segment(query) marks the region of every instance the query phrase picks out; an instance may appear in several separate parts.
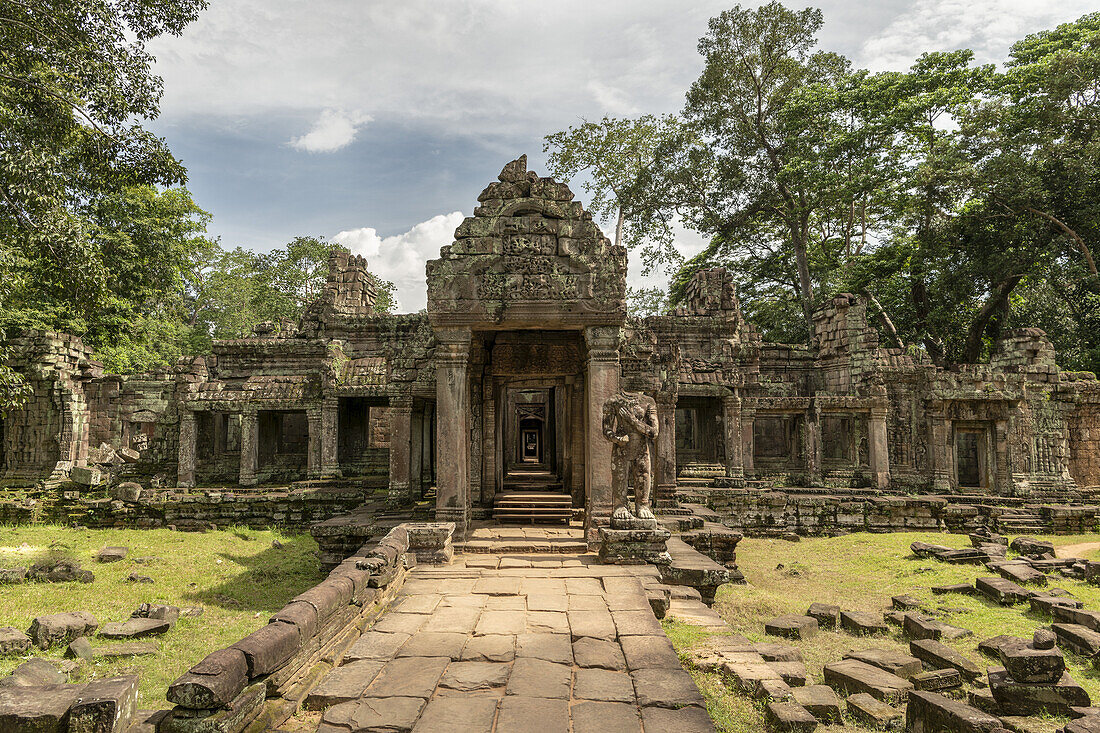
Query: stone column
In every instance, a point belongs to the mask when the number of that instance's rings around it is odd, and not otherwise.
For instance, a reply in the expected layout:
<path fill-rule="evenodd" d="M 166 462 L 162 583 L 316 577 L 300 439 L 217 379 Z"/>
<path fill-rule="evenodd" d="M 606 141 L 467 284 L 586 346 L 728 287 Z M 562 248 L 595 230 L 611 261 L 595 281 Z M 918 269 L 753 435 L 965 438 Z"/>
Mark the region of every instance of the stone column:
<path fill-rule="evenodd" d="M 821 417 L 820 408 L 814 403 L 805 414 L 805 434 L 806 444 L 804 448 L 807 475 L 811 486 L 819 486 L 823 484 L 822 458 Z"/>
<path fill-rule="evenodd" d="M 320 447 L 320 471 L 322 476 L 326 478 L 336 477 L 340 475 L 338 447 L 339 429 L 339 400 L 335 397 L 326 397 L 322 403 L 321 412 Z"/>
<path fill-rule="evenodd" d="M 468 329 L 438 330 L 436 336 L 438 343 L 435 353 L 437 372 L 437 458 L 438 463 L 436 521 L 455 522 L 458 535 L 464 538 L 469 518 L 469 477 L 468 473 L 469 425 L 469 380 L 468 369 L 472 336 Z"/>
<path fill-rule="evenodd" d="M 675 506 L 676 476 L 676 422 L 675 417 L 676 395 L 665 392 L 657 392 L 656 400 L 659 430 L 656 442 L 656 453 L 654 461 L 654 478 L 655 484 L 654 505 L 661 507 Z"/>
<path fill-rule="evenodd" d="M 197 424 L 195 413 L 191 411 L 181 411 L 179 420 L 180 430 L 177 475 L 177 486 L 190 488 L 195 486 L 195 468 L 196 458 Z"/>
<path fill-rule="evenodd" d="M 319 479 L 322 475 L 321 465 L 322 427 L 322 410 L 320 406 L 307 408 L 308 436 L 307 474 L 310 479 Z"/>
<path fill-rule="evenodd" d="M 755 409 L 747 408 L 742 403 L 741 418 L 741 436 L 743 473 L 746 479 L 754 475 L 755 470 L 754 461 L 754 431 Z"/>
<path fill-rule="evenodd" d="M 242 413 L 241 428 L 240 463 L 239 483 L 243 486 L 254 486 L 258 480 L 257 474 L 258 466 L 258 445 L 259 431 L 258 414 L 255 408 Z"/>
<path fill-rule="evenodd" d="M 587 349 L 585 391 L 585 442 L 586 536 L 590 545 L 598 541 L 598 527 L 609 525 L 611 509 L 612 457 L 612 444 L 604 436 L 602 430 L 602 412 L 605 401 L 619 391 L 620 366 L 619 361 L 620 329 L 617 325 L 585 328 Z"/>
<path fill-rule="evenodd" d="M 731 484 L 738 485 L 744 485 L 744 450 L 742 432 L 741 399 L 736 394 L 723 396 L 722 401 L 726 449 L 726 477 L 731 479 Z"/>
<path fill-rule="evenodd" d="M 929 408 L 930 432 L 930 461 L 932 472 L 932 490 L 939 492 L 950 492 L 954 483 L 953 478 L 955 468 L 951 465 L 954 459 L 954 446 L 950 445 L 952 438 L 952 432 L 942 403 L 933 403 Z"/>
<path fill-rule="evenodd" d="M 887 407 L 872 407 L 868 419 L 868 457 L 870 465 L 871 479 L 874 486 L 879 489 L 887 489 L 890 481 L 889 456 L 887 437 Z"/>
<path fill-rule="evenodd" d="M 410 397 L 391 401 L 389 412 L 391 423 L 389 447 L 389 487 L 387 503 L 391 506 L 400 506 L 410 502 L 410 479 L 412 404 Z"/>

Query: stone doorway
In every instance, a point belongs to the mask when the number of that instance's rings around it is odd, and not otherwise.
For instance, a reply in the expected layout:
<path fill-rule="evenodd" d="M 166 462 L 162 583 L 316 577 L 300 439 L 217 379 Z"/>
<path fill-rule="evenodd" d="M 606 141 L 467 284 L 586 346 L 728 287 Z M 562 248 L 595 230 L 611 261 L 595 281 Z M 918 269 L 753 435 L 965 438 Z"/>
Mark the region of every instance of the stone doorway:
<path fill-rule="evenodd" d="M 985 464 L 987 459 L 985 451 L 985 436 L 984 431 L 977 429 L 960 428 L 956 430 L 956 436 L 955 447 L 957 480 L 959 488 L 982 488 L 986 487 L 985 476 Z"/>

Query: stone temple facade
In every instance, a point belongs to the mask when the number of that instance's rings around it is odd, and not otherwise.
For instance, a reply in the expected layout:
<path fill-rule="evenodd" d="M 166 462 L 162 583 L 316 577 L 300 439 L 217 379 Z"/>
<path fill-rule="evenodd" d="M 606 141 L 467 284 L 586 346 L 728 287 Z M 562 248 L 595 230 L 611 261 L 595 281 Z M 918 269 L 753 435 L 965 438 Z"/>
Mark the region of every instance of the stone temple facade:
<path fill-rule="evenodd" d="M 428 311 L 401 315 L 378 314 L 362 257 L 335 255 L 323 293 L 298 323 L 260 324 L 251 338 L 216 342 L 211 355 L 188 359 L 169 372 L 140 375 L 106 375 L 77 337 L 31 332 L 12 342 L 12 362 L 35 388 L 26 407 L 3 416 L 0 478 L 9 487 L 65 478 L 98 461 L 126 464 L 129 477 L 167 487 L 282 486 L 308 480 L 339 480 L 387 490 L 393 506 L 421 500 L 434 489 L 436 518 L 464 525 L 473 517 L 552 519 L 581 510 L 592 528 L 610 513 L 611 447 L 601 432 L 602 404 L 621 389 L 644 392 L 656 400 L 660 429 L 654 453 L 655 505 L 673 505 L 678 484 L 720 490 L 784 486 L 865 488 L 887 493 L 974 494 L 1058 502 L 1079 499 L 1100 484 L 1100 386 L 1093 375 L 1060 371 L 1046 335 L 1035 329 L 1012 330 L 998 343 L 991 362 L 944 370 L 911 353 L 882 346 L 860 298 L 840 294 L 816 311 L 813 346 L 767 343 L 743 317 L 729 273 L 717 268 L 696 273 L 683 306 L 667 316 L 628 318 L 624 302 L 627 252 L 609 242 L 566 185 L 528 171 L 520 157 L 480 194 L 476 209 L 427 268 Z"/>

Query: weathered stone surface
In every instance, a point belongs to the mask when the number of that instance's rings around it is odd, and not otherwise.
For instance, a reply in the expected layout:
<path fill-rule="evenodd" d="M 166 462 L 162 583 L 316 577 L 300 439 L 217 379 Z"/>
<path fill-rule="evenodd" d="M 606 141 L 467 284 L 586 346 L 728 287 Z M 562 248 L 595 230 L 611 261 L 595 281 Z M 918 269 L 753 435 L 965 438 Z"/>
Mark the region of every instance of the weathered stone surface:
<path fill-rule="evenodd" d="M 920 659 L 933 669 L 952 668 L 958 670 L 963 677 L 968 680 L 974 680 L 981 676 L 981 670 L 976 664 L 953 648 L 935 640 L 915 640 L 910 643 L 910 651 L 912 655 Z"/>
<path fill-rule="evenodd" d="M 385 662 L 365 660 L 347 664 L 332 670 L 308 695 L 303 703 L 307 710 L 322 710 L 335 705 L 356 700 L 360 697 L 381 670 Z"/>
<path fill-rule="evenodd" d="M 626 661 L 619 645 L 615 642 L 585 637 L 573 642 L 573 655 L 577 666 L 584 668 L 597 668 L 615 671 L 626 670 Z"/>
<path fill-rule="evenodd" d="M 511 662 L 515 657 L 516 635 L 486 635 L 482 636 L 469 637 L 466 642 L 460 655 L 461 661 L 492 662 Z"/>
<path fill-rule="evenodd" d="M 421 713 L 426 706 L 426 698 L 392 696 L 383 698 L 373 697 L 342 703 L 326 709 L 322 719 L 323 723 L 335 727 L 327 730 L 352 731 L 411 731 Z"/>
<path fill-rule="evenodd" d="M 395 656 L 397 652 L 410 638 L 410 634 L 404 633 L 385 633 L 371 630 L 365 633 L 353 644 L 345 654 L 345 660 L 350 661 L 365 660 L 378 660 L 387 661 Z"/>
<path fill-rule="evenodd" d="M 94 634 L 99 625 L 98 621 L 91 613 L 81 611 L 38 616 L 34 619 L 28 633 L 35 645 L 42 649 L 46 649 L 52 646 L 66 644 L 79 636 L 86 636 Z"/>
<path fill-rule="evenodd" d="M 235 648 L 227 648 L 213 652 L 191 668 L 168 687 L 167 699 L 185 708 L 198 709 L 211 709 L 228 707 L 233 700 L 243 691 L 248 681 L 248 669 L 247 660 L 243 651 Z"/>
<path fill-rule="evenodd" d="M 1026 564 L 1020 563 L 1006 563 L 998 566 L 996 570 L 1002 577 L 1021 585 L 1047 586 L 1047 576 L 1043 573 L 1038 571 Z"/>
<path fill-rule="evenodd" d="M 154 655 L 159 652 L 159 646 L 154 642 L 123 642 L 106 646 L 99 646 L 92 649 L 93 657 L 97 659 L 114 659 Z"/>
<path fill-rule="evenodd" d="M 1003 668 L 991 668 L 988 672 L 990 691 L 1002 711 L 1007 714 L 1022 715 L 1033 715 L 1044 711 L 1053 714 L 1069 714 L 1071 707 L 1088 707 L 1091 703 L 1090 697 L 1085 690 L 1076 683 L 1068 673 L 1064 673 L 1061 679 L 1052 683 L 1023 683 L 1012 680 Z"/>
<path fill-rule="evenodd" d="M 270 673 L 278 669 L 300 648 L 302 641 L 295 625 L 277 621 L 270 623 L 245 637 L 232 646 L 242 651 L 248 664 L 249 678 L 253 679 Z"/>
<path fill-rule="evenodd" d="M 875 635 L 887 633 L 887 627 L 881 615 L 866 612 L 852 611 L 842 611 L 840 615 L 840 625 L 844 630 L 856 635 Z"/>
<path fill-rule="evenodd" d="M 1011 678 L 1017 682 L 1040 683 L 1052 683 L 1061 679 L 1065 670 L 1065 662 L 1061 652 L 1055 648 L 1037 649 L 1032 645 L 1002 645 L 999 650 L 1000 660 Z"/>
<path fill-rule="evenodd" d="M 895 610 L 904 611 L 912 611 L 920 608 L 922 604 L 921 600 L 909 594 L 894 595 L 891 599 L 892 606 Z"/>
<path fill-rule="evenodd" d="M 1054 546 L 1052 542 L 1037 540 L 1031 537 L 1021 536 L 1013 539 L 1009 545 L 1010 549 L 1022 555 L 1034 557 L 1040 557 L 1048 555 L 1054 556 Z"/>
<path fill-rule="evenodd" d="M 830 686 L 824 685 L 812 685 L 791 689 L 793 700 L 811 713 L 818 721 L 826 723 L 842 723 L 842 718 L 839 698 Z"/>
<path fill-rule="evenodd" d="M 138 687 L 138 675 L 133 674 L 113 678 L 91 681 L 81 691 L 70 709 L 68 729 L 70 733 L 124 733 L 129 729 L 131 721 L 137 709 Z"/>
<path fill-rule="evenodd" d="M 978 651 L 999 660 L 1000 658 L 1000 650 L 1003 646 L 1010 645 L 1026 645 L 1027 641 L 1021 638 L 1009 635 L 998 635 L 998 636 L 986 639 L 978 643 Z"/>
<path fill-rule="evenodd" d="M 572 648 L 568 634 L 534 633 L 518 634 L 516 640 L 516 658 L 531 658 L 568 665 L 573 663 Z"/>
<path fill-rule="evenodd" d="M 963 684 L 962 676 L 956 669 L 950 668 L 917 673 L 910 678 L 914 685 L 915 689 L 925 691 L 938 691 L 957 688 Z"/>
<path fill-rule="evenodd" d="M 122 561 L 127 555 L 130 548 L 119 546 L 105 546 L 96 552 L 95 559 L 101 563 L 112 563 Z"/>
<path fill-rule="evenodd" d="M 846 712 L 850 719 L 874 730 L 900 730 L 904 725 L 904 713 L 867 693 L 857 693 L 848 697 L 846 701 Z"/>
<path fill-rule="evenodd" d="M 105 638 L 139 638 L 163 634 L 170 630 L 171 624 L 167 619 L 132 618 L 124 622 L 110 622 L 103 625 L 98 635 Z"/>
<path fill-rule="evenodd" d="M 64 684 L 67 680 L 65 674 L 61 672 L 55 664 L 43 658 L 33 658 L 16 667 L 9 677 L 0 678 L 0 686 L 36 687 L 41 686 L 54 686 Z"/>
<path fill-rule="evenodd" d="M 462 733 L 490 733 L 497 710 L 497 700 L 489 698 L 438 697 L 427 704 L 414 729 L 428 733 L 432 731 Z"/>
<path fill-rule="evenodd" d="M 679 664 L 679 658 L 667 637 L 662 636 L 638 636 L 626 637 L 620 640 L 623 653 L 629 670 L 634 670 L 656 668 L 676 668 Z"/>
<path fill-rule="evenodd" d="M 818 720 L 807 710 L 796 702 L 770 702 L 765 709 L 765 718 L 773 730 L 780 731 L 815 731 L 818 725 Z"/>
<path fill-rule="evenodd" d="M 65 653 L 65 658 L 80 658 L 89 661 L 93 658 L 94 654 L 92 646 L 87 637 L 79 637 L 72 642 L 68 646 Z"/>
<path fill-rule="evenodd" d="M 453 660 L 459 659 L 466 644 L 470 637 L 464 634 L 441 632 L 422 632 L 412 636 L 400 649 L 396 656 L 428 657 L 429 656 L 442 657 L 446 656 Z"/>
<path fill-rule="evenodd" d="M 815 618 L 818 622 L 819 628 L 823 629 L 832 630 L 836 628 L 839 622 L 840 610 L 839 606 L 815 602 L 810 605 L 805 615 Z"/>
<path fill-rule="evenodd" d="M 29 636 L 21 631 L 13 627 L 0 627 L 0 656 L 20 655 L 28 651 L 31 646 L 31 640 Z"/>
<path fill-rule="evenodd" d="M 974 583 L 978 591 L 1002 605 L 1012 605 L 1027 601 L 1030 595 L 1026 589 L 1011 581 L 998 577 L 978 577 Z"/>
<path fill-rule="evenodd" d="M 851 651 L 844 655 L 844 659 L 855 659 L 879 668 L 903 679 L 908 679 L 922 671 L 921 659 L 894 650 L 873 648 Z"/>
<path fill-rule="evenodd" d="M 67 714 L 84 686 L 63 684 L 35 687 L 6 686 L 0 688 L 0 730 L 12 733 L 65 733 Z"/>
<path fill-rule="evenodd" d="M 439 683 L 439 687 L 465 692 L 480 690 L 486 690 L 503 687 L 507 682 L 511 669 L 509 665 L 503 663 L 481 662 L 454 662 L 447 669 Z"/>
<path fill-rule="evenodd" d="M 1080 624 L 1062 623 L 1053 623 L 1051 628 L 1057 638 L 1059 646 L 1086 657 L 1093 657 L 1100 653 L 1100 634 Z"/>
<path fill-rule="evenodd" d="M 958 701 L 933 692 L 913 691 L 909 696 L 906 714 L 906 723 L 909 733 L 977 733 L 994 731 L 1001 728 L 1001 722 L 998 718 Z"/>
<path fill-rule="evenodd" d="M 644 707 L 654 706 L 676 708 L 691 706 L 705 706 L 705 701 L 689 675 L 677 666 L 670 668 L 633 670 L 630 675 L 633 679 L 638 704 Z"/>
<path fill-rule="evenodd" d="M 549 730 L 568 730 L 569 722 L 569 701 L 565 699 L 557 699 L 528 696 L 506 695 L 501 702 L 497 720 L 497 730 L 515 731 L 517 733 L 542 733 Z"/>
<path fill-rule="evenodd" d="M 810 616 L 784 615 L 765 622 L 765 634 L 784 638 L 806 640 L 813 638 L 818 632 L 818 623 L 816 619 Z"/>
<path fill-rule="evenodd" d="M 426 698 L 430 697 L 451 659 L 442 657 L 400 657 L 387 662 L 364 694 L 372 698 L 399 697 L 415 697 Z"/>
<path fill-rule="evenodd" d="M 677 710 L 655 707 L 649 707 L 642 710 L 643 723 L 647 731 L 675 731 L 679 733 L 713 733 L 715 729 L 713 724 L 705 709 L 694 707 L 684 708 Z"/>
<path fill-rule="evenodd" d="M 571 705 L 572 733 L 633 733 L 641 729 L 641 719 L 636 705 L 617 702 L 584 701 Z"/>
<path fill-rule="evenodd" d="M 770 662 L 795 661 L 801 662 L 803 659 L 801 652 L 798 647 L 792 645 L 776 643 L 763 642 L 751 644 L 753 650 L 762 656 L 765 661 Z"/>
<path fill-rule="evenodd" d="M 631 676 L 623 672 L 618 672 L 600 669 L 578 669 L 575 673 L 573 696 L 576 699 L 610 702 L 635 703 L 635 688 Z"/>
<path fill-rule="evenodd" d="M 561 699 L 569 699 L 572 676 L 569 666 L 530 658 L 516 658 L 506 690 L 506 694 L 524 697 L 543 697 Z"/>
<path fill-rule="evenodd" d="M 769 664 L 782 678 L 785 683 L 792 687 L 799 687 L 805 685 L 807 680 L 807 673 L 805 665 L 801 662 L 771 662 Z"/>
<path fill-rule="evenodd" d="M 854 659 L 848 659 L 825 665 L 823 672 L 825 683 L 837 690 L 851 694 L 865 692 L 880 700 L 892 703 L 902 703 L 913 686 L 910 682 L 876 667 Z"/>

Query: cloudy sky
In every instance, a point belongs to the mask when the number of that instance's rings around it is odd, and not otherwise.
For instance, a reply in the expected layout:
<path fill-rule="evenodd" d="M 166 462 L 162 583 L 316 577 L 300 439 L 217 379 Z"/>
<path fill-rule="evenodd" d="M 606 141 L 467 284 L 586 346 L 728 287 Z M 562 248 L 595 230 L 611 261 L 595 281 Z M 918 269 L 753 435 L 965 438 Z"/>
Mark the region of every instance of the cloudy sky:
<path fill-rule="evenodd" d="M 212 231 L 224 244 L 268 251 L 300 235 L 326 235 L 367 256 L 371 270 L 396 283 L 402 311 L 424 307 L 424 260 L 436 257 L 481 191 L 508 161 L 526 152 L 530 168 L 545 173 L 542 136 L 585 119 L 676 111 L 702 65 L 695 46 L 709 19 L 734 3 L 706 0 L 562 0 L 538 3 L 508 0 L 211 0 L 210 7 L 180 38 L 158 39 L 151 48 L 166 84 L 161 117 L 151 125 L 190 170 L 189 187 L 198 203 L 214 215 Z M 848 55 L 857 65 L 875 70 L 906 68 L 921 50 L 972 48 L 981 62 L 1002 60 L 1014 39 L 1094 11 L 1096 3 L 1074 0 L 826 0 L 821 47 Z M 700 248 L 699 237 L 684 231 L 678 245 L 688 256 Z M 662 283 L 661 274 L 644 278 L 632 260 L 631 283 Z"/>

